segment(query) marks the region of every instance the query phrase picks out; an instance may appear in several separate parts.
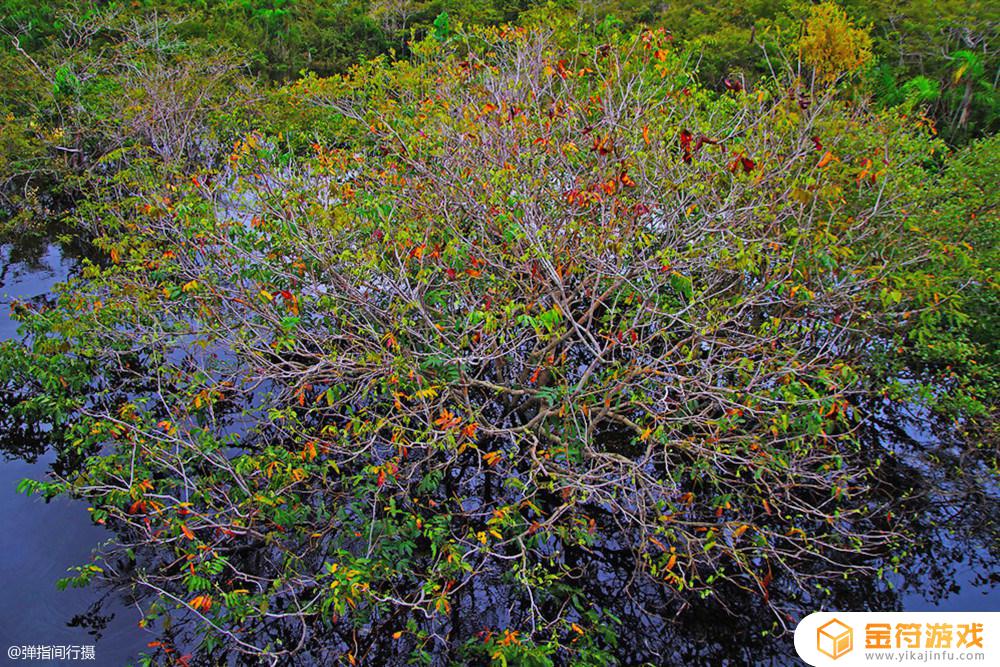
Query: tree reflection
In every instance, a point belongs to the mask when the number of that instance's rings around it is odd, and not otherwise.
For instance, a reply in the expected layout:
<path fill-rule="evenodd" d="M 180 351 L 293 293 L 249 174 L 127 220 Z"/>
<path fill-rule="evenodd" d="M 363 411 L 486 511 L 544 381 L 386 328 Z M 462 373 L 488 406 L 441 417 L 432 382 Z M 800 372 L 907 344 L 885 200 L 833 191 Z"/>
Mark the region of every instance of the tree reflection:
<path fill-rule="evenodd" d="M 757 593 L 725 583 L 704 599 L 683 595 L 636 570 L 636 555 L 624 534 L 614 528 L 614 517 L 594 506 L 585 509 L 597 522 L 600 539 L 587 549 L 567 544 L 562 553 L 554 543 L 551 555 L 558 568 L 572 573 L 562 597 L 557 593 L 542 601 L 530 600 L 500 567 L 485 571 L 469 587 L 453 596 L 450 615 L 432 620 L 414 619 L 440 640 L 432 654 L 434 664 L 475 663 L 477 653 L 469 648 L 487 639 L 500 628 L 529 626 L 532 606 L 537 604 L 538 625 L 584 599 L 600 609 L 617 636 L 607 644 L 621 664 L 718 664 L 729 661 L 763 664 L 791 664 L 795 656 L 789 633 L 801 616 L 816 610 L 904 610 L 904 596 L 918 594 L 931 606 L 959 591 L 962 571 L 971 568 L 981 572 L 971 583 L 982 588 L 996 586 L 996 574 L 990 574 L 997 561 L 996 522 L 998 497 L 994 480 L 980 474 L 984 452 L 945 434 L 918 441 L 899 425 L 913 422 L 900 409 L 886 409 L 877 426 L 868 430 L 865 438 L 873 460 L 884 456 L 875 493 L 892 502 L 892 519 L 909 539 L 905 551 L 882 554 L 872 567 L 884 567 L 886 576 L 830 580 L 819 561 L 801 570 L 805 583 L 816 582 L 816 592 L 778 574 L 768 589 L 769 601 Z M 259 644 L 299 648 L 284 664 L 303 665 L 324 664 L 349 650 L 371 664 L 405 664 L 417 645 L 406 633 L 398 634 L 411 612 L 401 609 L 359 627 L 346 618 L 295 617 L 291 620 L 276 619 L 241 629 L 241 638 Z M 181 616 L 156 629 L 163 644 L 154 650 L 163 658 L 199 644 L 200 619 Z M 265 577 L 273 576 L 274 549 L 265 543 L 248 541 L 228 554 L 239 570 Z M 123 558 L 115 560 L 120 587 L 142 593 L 143 570 L 163 560 L 163 554 L 144 546 L 135 563 Z M 46 446 L 45 431 L 35 431 L 30 438 L 12 437 L 7 419 L 3 438 L 7 456 L 36 455 Z M 195 664 L 258 664 L 257 659 L 233 653 L 221 646 L 199 654 Z M 98 637 L 108 618 L 100 613 L 106 595 L 70 624 L 89 626 Z M 129 530 L 119 532 L 122 544 L 130 544 Z M 61 461 L 56 474 L 66 475 L 66 461 Z"/>

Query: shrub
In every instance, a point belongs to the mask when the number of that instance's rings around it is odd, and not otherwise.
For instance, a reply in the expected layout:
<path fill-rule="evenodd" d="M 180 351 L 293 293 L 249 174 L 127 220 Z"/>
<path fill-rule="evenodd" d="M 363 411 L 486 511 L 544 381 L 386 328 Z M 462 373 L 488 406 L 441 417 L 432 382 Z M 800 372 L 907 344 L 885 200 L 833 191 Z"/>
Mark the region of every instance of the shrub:
<path fill-rule="evenodd" d="M 164 615 L 193 619 L 205 652 L 228 650 L 280 659 L 433 660 L 603 664 L 613 659 L 621 621 L 699 598 L 750 599 L 782 615 L 848 575 L 874 573 L 875 558 L 904 540 L 877 480 L 878 454 L 862 447 L 864 400 L 886 385 L 869 361 L 896 353 L 891 334 L 914 326 L 907 309 L 924 291 L 899 278 L 938 256 L 934 237 L 912 232 L 903 211 L 915 202 L 936 144 L 921 125 L 785 81 L 713 96 L 695 86 L 663 31 L 620 36 L 609 26 L 599 39 L 583 35 L 568 49 L 542 27 L 462 30 L 417 44 L 410 62 L 371 61 L 340 78 L 303 80 L 286 91 L 289 99 L 336 117 L 305 159 L 285 154 L 279 137 L 245 134 L 219 170 L 185 174 L 174 165 L 147 173 L 94 215 L 109 266 L 93 268 L 62 294 L 58 309 L 26 318 L 36 349 L 19 372 L 60 406 L 72 448 L 91 456 L 79 478 L 32 489 L 89 497 L 95 518 L 119 530 L 119 548 L 104 554 L 102 575 L 113 576 L 130 560 L 136 583 L 155 594 L 147 624 Z M 596 587 L 620 592 L 604 602 L 589 594 Z M 80 388 L 81 365 L 93 376 L 87 391 Z"/>

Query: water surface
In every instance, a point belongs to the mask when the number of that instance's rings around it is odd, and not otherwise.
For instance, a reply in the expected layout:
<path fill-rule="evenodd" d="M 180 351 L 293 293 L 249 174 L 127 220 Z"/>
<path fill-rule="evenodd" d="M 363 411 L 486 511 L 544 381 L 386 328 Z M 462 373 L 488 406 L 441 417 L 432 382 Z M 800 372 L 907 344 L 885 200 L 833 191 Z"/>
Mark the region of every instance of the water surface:
<path fill-rule="evenodd" d="M 139 610 L 126 606 L 118 593 L 89 589 L 57 590 L 55 581 L 68 575 L 67 568 L 89 563 L 93 546 L 112 536 L 110 532 L 92 523 L 83 503 L 60 497 L 49 502 L 38 496 L 28 497 L 14 491 L 22 478 L 45 479 L 57 458 L 50 448 L 39 449 L 37 441 L 17 437 L 19 433 L 0 432 L 0 518 L 2 590 L 0 597 L 0 649 L 6 662 L 6 649 L 12 645 L 95 645 L 98 665 L 125 665 L 143 649 L 151 638 L 138 628 Z M 40 246 L 15 247 L 11 244 L 0 245 L 0 340 L 17 339 L 17 324 L 9 318 L 11 300 L 26 301 L 44 299 L 56 284 L 66 279 L 77 264 L 56 244 L 44 243 Z M 40 660 L 21 664 L 43 664 Z"/>

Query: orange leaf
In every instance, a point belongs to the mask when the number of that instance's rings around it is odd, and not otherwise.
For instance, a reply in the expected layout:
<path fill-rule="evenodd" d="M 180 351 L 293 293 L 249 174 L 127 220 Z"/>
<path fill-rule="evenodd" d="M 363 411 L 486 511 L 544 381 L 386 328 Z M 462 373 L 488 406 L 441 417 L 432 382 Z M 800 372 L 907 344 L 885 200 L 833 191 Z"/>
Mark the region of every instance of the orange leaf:
<path fill-rule="evenodd" d="M 201 610 L 208 611 L 212 605 L 212 600 L 210 596 L 204 595 L 193 598 L 189 603 L 192 608 L 196 610 Z"/>
<path fill-rule="evenodd" d="M 434 424 L 440 428 L 445 430 L 459 426 L 462 420 L 447 409 L 442 409 L 440 413 L 440 417 L 434 421 Z"/>
<path fill-rule="evenodd" d="M 318 454 L 315 441 L 311 441 L 306 444 L 303 455 L 310 460 L 314 460 Z"/>

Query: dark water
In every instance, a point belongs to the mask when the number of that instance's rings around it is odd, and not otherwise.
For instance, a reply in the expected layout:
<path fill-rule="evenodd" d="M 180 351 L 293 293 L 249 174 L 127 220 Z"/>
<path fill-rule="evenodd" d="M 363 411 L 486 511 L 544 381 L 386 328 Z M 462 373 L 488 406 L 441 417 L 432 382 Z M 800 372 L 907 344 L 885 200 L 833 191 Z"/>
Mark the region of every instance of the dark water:
<path fill-rule="evenodd" d="M 971 478 L 979 481 L 975 488 L 967 488 L 939 469 L 950 462 L 958 469 L 964 465 L 959 447 L 926 426 L 927 416 L 917 412 L 901 426 L 906 436 L 898 438 L 894 450 L 897 455 L 916 466 L 941 496 L 927 499 L 930 504 L 929 514 L 937 525 L 928 526 L 928 539 L 934 545 L 918 555 L 908 569 L 923 576 L 895 577 L 891 579 L 899 590 L 900 611 L 1000 611 L 1000 565 L 997 561 L 998 518 L 993 512 L 1000 494 L 1000 483 L 992 472 L 986 469 L 967 470 Z M 942 456 L 939 463 L 927 459 L 929 454 Z M 969 463 L 970 468 L 981 464 Z"/>
<path fill-rule="evenodd" d="M 17 484 L 22 478 L 45 479 L 56 458 L 44 444 L 20 441 L 8 432 L 0 434 L 0 534 L 3 544 L 0 555 L 3 588 L 0 599 L 0 651 L 9 664 L 44 664 L 39 661 L 13 663 L 5 658 L 10 645 L 96 645 L 97 665 L 125 665 L 136 657 L 154 637 L 138 628 L 139 611 L 119 593 L 92 589 L 58 591 L 54 582 L 67 574 L 67 567 L 88 563 L 93 546 L 113 535 L 90 522 L 84 504 L 63 499 L 50 502 L 14 493 Z M 869 609 L 920 611 L 938 610 L 959 611 L 1000 610 L 996 550 L 996 508 L 1000 493 L 989 469 L 971 470 L 975 488 L 968 488 L 960 477 L 948 472 L 965 465 L 961 442 L 950 442 L 947 434 L 925 427 L 922 414 L 912 414 L 905 420 L 894 414 L 895 444 L 890 448 L 904 462 L 905 474 L 917 478 L 927 489 L 928 515 L 920 517 L 927 538 L 925 547 L 916 551 L 904 573 L 890 577 L 893 587 L 860 585 L 837 600 L 838 608 L 849 610 Z M 0 340 L 17 338 L 16 324 L 8 317 L 10 300 L 42 299 L 75 269 L 72 251 L 43 240 L 0 245 Z M 678 643 L 677 660 L 687 663 L 709 660 L 709 656 L 730 656 L 740 663 L 796 664 L 790 636 L 746 643 L 741 619 L 693 615 L 668 631 Z"/>
<path fill-rule="evenodd" d="M 9 664 L 44 664 L 40 661 L 8 661 L 7 650 L 10 645 L 96 645 L 96 665 L 125 665 L 141 651 L 152 638 L 138 628 L 139 610 L 126 606 L 117 593 L 88 589 L 57 590 L 55 581 L 68 575 L 67 568 L 88 563 L 92 547 L 112 534 L 91 522 L 84 504 L 61 498 L 47 503 L 39 496 L 30 497 L 14 492 L 19 481 L 25 478 L 44 479 L 56 458 L 52 450 L 34 448 L 33 443 L 17 442 L 10 433 L 4 433 L 0 442 L 0 572 L 3 578 L 0 593 L 0 652 Z M 7 244 L 0 246 L 0 341 L 17 337 L 17 324 L 9 318 L 10 299 L 25 300 L 44 298 L 58 282 L 65 280 L 76 264 L 56 245 L 44 242 L 17 246 Z"/>

